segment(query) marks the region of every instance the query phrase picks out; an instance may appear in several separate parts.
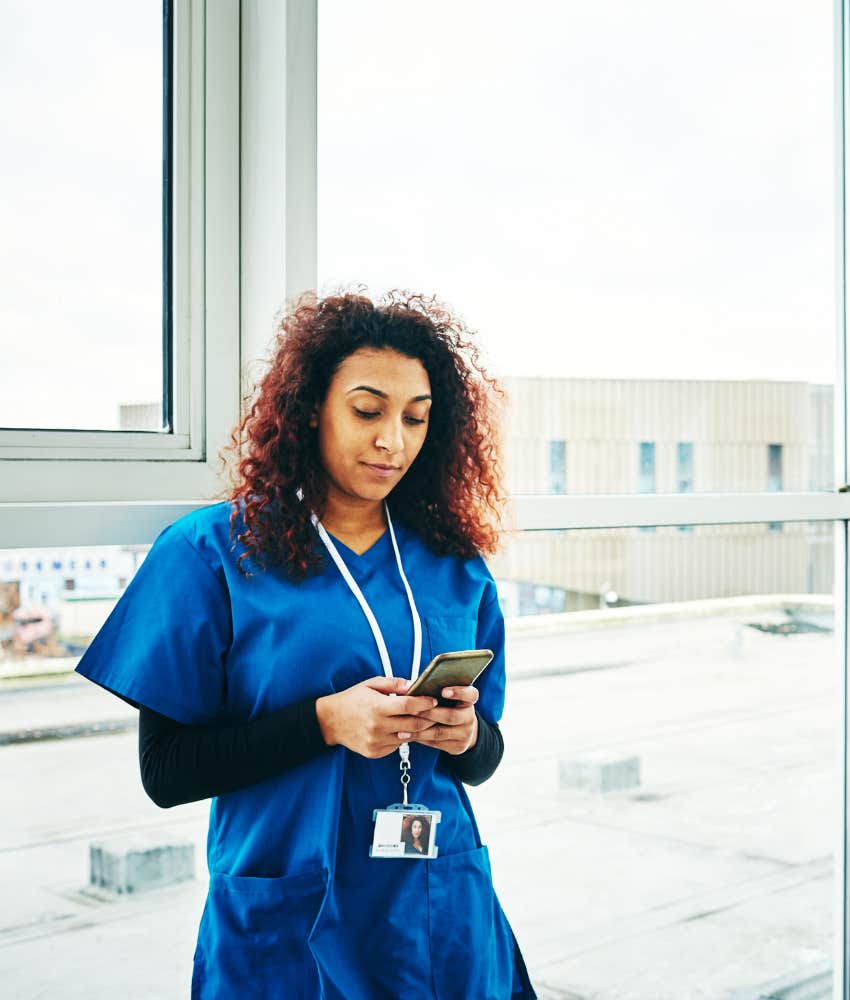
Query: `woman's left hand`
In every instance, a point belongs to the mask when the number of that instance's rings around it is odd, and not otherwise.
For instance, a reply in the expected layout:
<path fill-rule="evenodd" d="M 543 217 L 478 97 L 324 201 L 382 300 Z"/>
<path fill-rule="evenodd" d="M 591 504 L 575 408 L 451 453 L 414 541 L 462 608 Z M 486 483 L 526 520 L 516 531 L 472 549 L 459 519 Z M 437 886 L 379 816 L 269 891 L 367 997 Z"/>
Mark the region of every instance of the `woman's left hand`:
<path fill-rule="evenodd" d="M 419 718 L 432 721 L 434 725 L 419 733 L 412 735 L 411 741 L 434 747 L 453 755 L 458 755 L 475 745 L 478 735 L 478 721 L 474 706 L 480 694 L 474 685 L 444 688 L 441 693 L 443 698 L 452 699 L 461 704 L 451 708 L 439 706 L 420 714 Z"/>

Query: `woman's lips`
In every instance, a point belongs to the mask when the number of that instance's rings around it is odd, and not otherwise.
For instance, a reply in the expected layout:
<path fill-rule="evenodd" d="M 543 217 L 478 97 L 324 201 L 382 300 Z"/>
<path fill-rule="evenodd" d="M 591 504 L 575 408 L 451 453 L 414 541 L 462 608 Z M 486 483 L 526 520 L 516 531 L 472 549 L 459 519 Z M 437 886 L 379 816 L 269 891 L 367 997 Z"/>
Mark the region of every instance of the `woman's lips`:
<path fill-rule="evenodd" d="M 363 463 L 366 468 L 372 472 L 377 478 L 384 479 L 389 478 L 396 474 L 399 470 L 396 466 L 375 465 L 368 463 Z"/>

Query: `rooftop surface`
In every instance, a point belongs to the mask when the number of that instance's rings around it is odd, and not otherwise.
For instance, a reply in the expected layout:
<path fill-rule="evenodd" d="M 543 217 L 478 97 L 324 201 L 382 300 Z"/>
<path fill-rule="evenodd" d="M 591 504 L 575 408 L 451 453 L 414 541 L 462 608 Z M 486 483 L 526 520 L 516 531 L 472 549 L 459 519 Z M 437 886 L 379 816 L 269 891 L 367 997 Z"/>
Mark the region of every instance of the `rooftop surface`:
<path fill-rule="evenodd" d="M 835 854 L 839 841 L 840 673 L 833 633 L 770 634 L 746 623 L 774 621 L 777 613 L 743 607 L 688 618 L 634 617 L 611 627 L 562 628 L 556 619 L 510 630 L 508 706 L 502 723 L 507 753 L 494 778 L 469 792 L 492 863 L 494 882 L 542 998 L 566 1000 L 757 1000 L 766 984 L 826 975 L 834 950 Z M 72 1000 L 188 997 L 195 937 L 206 890 L 205 846 L 207 802 L 161 811 L 146 798 L 138 779 L 133 709 L 58 665 L 56 676 L 0 681 L 0 731 L 124 720 L 124 733 L 0 745 L 0 885 L 0 980 L 3 994 L 21 1000 L 60 996 Z M 195 842 L 197 878 L 192 882 L 116 900 L 87 893 L 89 843 L 110 832 L 166 829 Z M 640 758 L 641 785 L 600 794 L 559 787 L 559 762 L 594 752 Z"/>

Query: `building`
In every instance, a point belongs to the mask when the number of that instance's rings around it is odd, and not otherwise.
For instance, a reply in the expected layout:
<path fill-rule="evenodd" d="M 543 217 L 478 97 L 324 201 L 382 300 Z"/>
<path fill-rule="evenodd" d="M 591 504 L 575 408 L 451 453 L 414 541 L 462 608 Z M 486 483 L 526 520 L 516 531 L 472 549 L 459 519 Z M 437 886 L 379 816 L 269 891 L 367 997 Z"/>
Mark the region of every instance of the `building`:
<path fill-rule="evenodd" d="M 801 382 L 601 379 L 508 377 L 503 380 L 508 397 L 503 426 L 508 491 L 512 494 L 610 494 L 832 490 L 833 386 Z M 710 525 L 531 532 L 511 536 L 503 552 L 490 561 L 507 613 L 561 610 L 761 593 L 832 593 L 833 561 L 831 524 L 790 523 Z"/>

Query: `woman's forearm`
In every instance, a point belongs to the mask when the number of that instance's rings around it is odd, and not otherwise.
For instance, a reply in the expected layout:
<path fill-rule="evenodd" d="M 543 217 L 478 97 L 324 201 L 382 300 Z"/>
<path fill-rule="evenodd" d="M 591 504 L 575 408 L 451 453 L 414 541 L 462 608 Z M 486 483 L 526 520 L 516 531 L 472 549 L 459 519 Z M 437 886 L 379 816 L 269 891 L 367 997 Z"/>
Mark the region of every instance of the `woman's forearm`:
<path fill-rule="evenodd" d="M 320 731 L 315 709 L 315 699 L 308 699 L 246 723 L 196 726 L 182 724 L 140 705 L 139 728 L 139 759 L 143 786 L 152 800 L 163 808 L 213 797 L 243 788 L 275 776 L 312 759 L 328 749 Z"/>
<path fill-rule="evenodd" d="M 478 714 L 478 737 L 473 747 L 458 755 L 444 754 L 449 766 L 459 779 L 468 785 L 478 785 L 490 778 L 497 768 L 502 758 L 504 750 L 504 741 L 498 725 L 488 721 Z"/>
<path fill-rule="evenodd" d="M 139 758 L 142 783 L 149 797 L 162 808 L 205 799 L 241 789 L 278 775 L 312 759 L 328 749 L 317 717 L 316 699 L 309 699 L 245 723 L 199 726 L 182 724 L 140 705 L 139 724 Z M 501 760 L 504 743 L 498 727 L 479 716 L 479 731 L 476 745 L 461 755 L 443 755 L 449 768 L 461 780 L 470 785 L 480 784 L 492 775 Z"/>

